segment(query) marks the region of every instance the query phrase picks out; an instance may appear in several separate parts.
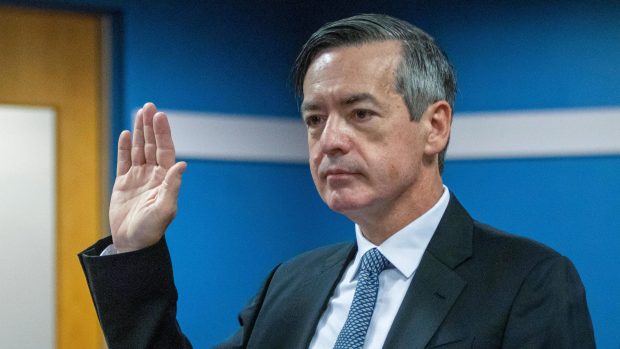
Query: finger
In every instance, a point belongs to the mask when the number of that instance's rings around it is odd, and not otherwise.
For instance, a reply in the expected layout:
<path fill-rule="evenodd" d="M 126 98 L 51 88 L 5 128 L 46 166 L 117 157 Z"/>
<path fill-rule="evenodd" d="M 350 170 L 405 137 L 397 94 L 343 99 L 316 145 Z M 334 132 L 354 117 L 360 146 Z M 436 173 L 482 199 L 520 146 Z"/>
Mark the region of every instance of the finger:
<path fill-rule="evenodd" d="M 177 206 L 178 196 L 181 184 L 181 177 L 187 166 L 186 162 L 178 162 L 169 169 L 162 184 L 162 188 L 158 197 L 158 203 L 163 210 L 173 216 L 175 215 Z"/>
<path fill-rule="evenodd" d="M 117 176 L 123 175 L 129 171 L 131 164 L 131 152 L 132 148 L 131 137 L 131 133 L 125 129 L 120 135 L 118 140 L 117 163 Z"/>
<path fill-rule="evenodd" d="M 154 165 L 156 164 L 156 143 L 155 136 L 153 128 L 153 117 L 156 112 L 156 108 L 154 104 L 149 102 L 144 105 L 143 110 L 144 137 L 145 142 L 144 149 L 144 154 L 146 163 Z"/>
<path fill-rule="evenodd" d="M 175 162 L 175 150 L 172 138 L 170 126 L 166 114 L 159 112 L 155 114 L 153 121 L 153 126 L 157 148 L 156 153 L 156 160 L 159 165 L 167 169 L 173 166 Z"/>
<path fill-rule="evenodd" d="M 144 151 L 144 147 L 145 141 L 144 142 L 143 119 L 143 109 L 141 109 L 137 112 L 134 124 L 133 140 L 132 143 L 131 155 L 132 165 L 141 165 L 145 163 Z"/>

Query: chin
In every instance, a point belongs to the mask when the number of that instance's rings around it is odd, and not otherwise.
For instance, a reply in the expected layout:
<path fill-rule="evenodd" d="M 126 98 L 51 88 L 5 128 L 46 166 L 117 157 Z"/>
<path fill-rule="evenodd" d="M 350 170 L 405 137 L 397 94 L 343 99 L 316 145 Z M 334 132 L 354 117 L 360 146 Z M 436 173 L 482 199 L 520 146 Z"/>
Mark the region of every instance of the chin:
<path fill-rule="evenodd" d="M 365 208 L 369 206 L 370 202 L 367 200 L 360 200 L 360 198 L 335 198 L 333 197 L 325 201 L 329 208 L 333 211 L 346 215 Z"/>

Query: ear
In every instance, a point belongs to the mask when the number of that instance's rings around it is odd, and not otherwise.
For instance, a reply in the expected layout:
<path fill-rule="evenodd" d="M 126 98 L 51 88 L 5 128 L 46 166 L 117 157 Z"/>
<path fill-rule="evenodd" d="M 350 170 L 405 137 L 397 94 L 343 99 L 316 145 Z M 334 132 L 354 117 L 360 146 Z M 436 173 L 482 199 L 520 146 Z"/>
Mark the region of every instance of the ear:
<path fill-rule="evenodd" d="M 441 152 L 447 145 L 450 135 L 452 119 L 452 109 L 448 103 L 442 100 L 431 104 L 426 110 L 423 117 L 426 118 L 427 123 L 430 127 L 427 136 L 426 143 L 424 149 L 425 155 L 435 155 Z"/>

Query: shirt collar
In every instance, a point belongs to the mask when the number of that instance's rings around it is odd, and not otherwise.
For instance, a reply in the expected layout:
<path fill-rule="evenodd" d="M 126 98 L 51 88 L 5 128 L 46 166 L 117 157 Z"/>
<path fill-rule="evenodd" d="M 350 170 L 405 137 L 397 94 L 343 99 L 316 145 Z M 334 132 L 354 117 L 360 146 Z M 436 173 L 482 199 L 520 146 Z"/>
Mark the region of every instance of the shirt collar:
<path fill-rule="evenodd" d="M 359 226 L 355 224 L 357 246 L 358 250 L 352 266 L 355 271 L 352 275 L 352 280 L 356 278 L 362 257 L 367 251 L 375 247 L 387 258 L 391 265 L 395 267 L 404 277 L 409 278 L 411 277 L 419 265 L 423 254 L 435 231 L 448 205 L 450 197 L 448 188 L 444 185 L 444 190 L 442 195 L 438 201 L 432 208 L 384 241 L 379 247 L 375 245 L 364 237 Z"/>

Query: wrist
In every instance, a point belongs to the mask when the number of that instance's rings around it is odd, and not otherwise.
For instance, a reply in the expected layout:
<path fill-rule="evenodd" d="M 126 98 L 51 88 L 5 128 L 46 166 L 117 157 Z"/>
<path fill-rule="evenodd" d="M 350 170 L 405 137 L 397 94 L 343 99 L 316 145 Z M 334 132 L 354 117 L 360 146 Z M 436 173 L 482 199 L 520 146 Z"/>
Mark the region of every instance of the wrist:
<path fill-rule="evenodd" d="M 117 253 L 123 253 L 132 252 L 144 249 L 154 245 L 161 239 L 161 237 L 153 241 L 126 241 L 122 239 L 113 239 L 113 246 Z"/>

